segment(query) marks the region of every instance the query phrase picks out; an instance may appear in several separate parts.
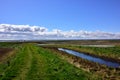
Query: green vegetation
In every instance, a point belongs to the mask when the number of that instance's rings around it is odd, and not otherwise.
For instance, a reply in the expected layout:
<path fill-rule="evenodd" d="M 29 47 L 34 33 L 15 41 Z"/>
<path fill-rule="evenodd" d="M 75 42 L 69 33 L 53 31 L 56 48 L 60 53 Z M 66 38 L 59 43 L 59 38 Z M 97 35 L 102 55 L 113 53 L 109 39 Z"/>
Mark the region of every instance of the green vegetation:
<path fill-rule="evenodd" d="M 40 46 L 47 47 L 53 47 L 60 48 L 58 47 L 64 48 L 71 49 L 76 51 L 90 54 L 102 57 L 113 58 L 119 60 L 120 60 L 120 46 L 119 45 L 112 47 L 98 47 L 84 46 L 77 45 L 71 44 L 65 44 L 67 45 L 63 44 L 53 44 L 49 45 L 45 44 L 47 45 L 42 45 Z"/>
<path fill-rule="evenodd" d="M 18 46 L 19 44 L 23 44 L 22 43 L 14 42 L 0 42 L 0 49 L 1 47 L 4 48 L 14 48 Z"/>
<path fill-rule="evenodd" d="M 104 56 L 109 58 L 120 59 L 120 46 L 110 47 L 91 47 L 77 46 L 67 46 L 69 47 L 65 47 L 67 48 L 75 50 L 82 52 L 88 53 L 100 56 Z"/>
<path fill-rule="evenodd" d="M 16 50 L 15 53 L 17 53 L 8 60 L 3 63 L 0 64 L 0 80 L 89 80 L 96 80 L 100 79 L 94 74 L 94 75 L 90 72 L 83 71 L 82 69 L 77 68 L 73 65 L 68 63 L 67 61 L 62 59 L 59 55 L 56 55 L 50 50 L 39 47 L 34 44 L 29 43 L 25 43 L 20 45 L 19 43 L 19 45 L 15 43 L 15 45 L 11 44 L 8 43 L 9 46 L 7 46 L 7 43 L 5 43 L 5 47 L 6 45 L 7 47 L 11 46 L 12 47 Z M 4 46 L 3 44 L 2 46 Z"/>
<path fill-rule="evenodd" d="M 57 50 L 57 48 L 61 47 L 62 48 L 66 48 L 71 49 L 76 51 L 85 53 L 100 57 L 106 59 L 113 60 L 117 62 L 120 62 L 119 57 L 120 57 L 119 53 L 120 55 L 120 48 L 119 46 L 111 47 L 89 47 L 74 45 L 68 44 L 64 45 L 66 44 L 47 44 L 49 45 L 45 44 L 47 45 L 41 45 L 41 46 L 50 50 L 54 52 L 56 52 L 56 54 L 61 56 L 64 59 L 70 63 L 83 70 L 85 70 L 91 73 L 93 73 L 93 75 L 97 75 L 102 76 L 100 77 L 104 80 L 108 80 L 112 79 L 115 80 L 119 80 L 120 69 L 116 69 L 114 68 L 108 67 L 105 65 L 101 65 L 97 63 L 89 61 L 89 60 L 84 59 L 68 54 Z"/>

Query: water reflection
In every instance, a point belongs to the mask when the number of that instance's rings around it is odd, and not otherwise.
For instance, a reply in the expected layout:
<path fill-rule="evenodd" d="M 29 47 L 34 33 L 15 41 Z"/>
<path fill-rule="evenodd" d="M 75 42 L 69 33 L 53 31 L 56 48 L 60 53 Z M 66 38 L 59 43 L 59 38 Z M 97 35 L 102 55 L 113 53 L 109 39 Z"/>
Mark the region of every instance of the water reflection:
<path fill-rule="evenodd" d="M 109 67 L 117 68 L 120 67 L 120 64 L 119 63 L 106 60 L 96 57 L 93 57 L 93 56 L 82 53 L 75 51 L 67 49 L 59 48 L 58 49 L 58 50 L 66 52 L 66 53 L 74 55 L 84 59 L 86 59 L 90 61 L 97 62 L 97 63 L 107 65 Z"/>

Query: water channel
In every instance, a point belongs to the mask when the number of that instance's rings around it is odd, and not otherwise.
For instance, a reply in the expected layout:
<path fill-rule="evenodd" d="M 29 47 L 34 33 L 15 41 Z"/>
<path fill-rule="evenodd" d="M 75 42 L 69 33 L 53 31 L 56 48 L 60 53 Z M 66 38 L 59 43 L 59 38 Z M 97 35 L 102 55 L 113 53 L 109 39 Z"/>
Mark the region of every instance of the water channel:
<path fill-rule="evenodd" d="M 115 62 L 107 60 L 100 58 L 89 55 L 82 53 L 72 50 L 62 48 L 58 48 L 59 51 L 63 51 L 69 54 L 71 54 L 75 56 L 77 56 L 81 58 L 86 59 L 90 61 L 94 62 L 105 65 L 109 67 L 117 68 L 120 67 L 120 63 Z"/>

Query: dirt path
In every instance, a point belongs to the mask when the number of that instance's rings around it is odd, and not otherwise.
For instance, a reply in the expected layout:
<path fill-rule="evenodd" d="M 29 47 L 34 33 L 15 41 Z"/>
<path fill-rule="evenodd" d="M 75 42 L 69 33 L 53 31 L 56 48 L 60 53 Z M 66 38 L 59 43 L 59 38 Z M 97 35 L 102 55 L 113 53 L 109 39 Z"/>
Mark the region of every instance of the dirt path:
<path fill-rule="evenodd" d="M 31 52 L 30 47 L 26 46 L 23 52 L 28 55 L 24 56 L 28 59 L 25 59 L 25 63 L 26 63 L 21 69 L 21 73 L 15 78 L 12 80 L 25 80 L 27 74 L 31 66 L 31 64 L 33 56 Z"/>
<path fill-rule="evenodd" d="M 38 51 L 38 48 L 34 47 L 30 47 L 29 49 L 32 55 L 32 59 L 30 68 L 25 80 L 33 80 L 33 79 L 37 80 L 41 79 L 42 80 L 46 80 L 45 77 L 45 73 L 44 66 L 45 68 L 44 62 L 44 58 L 41 56 L 40 55 Z"/>
<path fill-rule="evenodd" d="M 44 65 L 45 64 L 44 61 L 45 59 L 41 56 L 40 55 L 38 51 L 39 51 L 39 48 L 35 47 L 36 46 L 32 46 L 28 44 L 26 45 L 24 45 L 20 48 L 19 49 L 16 56 L 11 63 L 9 67 L 8 65 L 8 69 L 7 67 L 6 70 L 3 72 L 4 74 L 0 80 L 9 80 L 7 79 L 12 80 L 31 80 L 35 79 L 36 80 L 43 79 L 47 80 L 45 78 L 45 73 L 44 68 L 45 70 Z"/>

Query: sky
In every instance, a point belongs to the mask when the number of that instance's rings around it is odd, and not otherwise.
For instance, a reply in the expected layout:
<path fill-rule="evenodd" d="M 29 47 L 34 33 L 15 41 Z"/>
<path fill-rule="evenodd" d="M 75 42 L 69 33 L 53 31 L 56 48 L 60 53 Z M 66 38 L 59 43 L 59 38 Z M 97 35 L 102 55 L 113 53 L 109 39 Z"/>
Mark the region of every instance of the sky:
<path fill-rule="evenodd" d="M 79 31 L 90 32 L 104 32 L 113 34 L 120 33 L 120 0 L 0 0 L 0 23 L 2 26 L 0 26 L 0 27 L 4 27 L 3 26 L 2 24 L 16 25 L 26 25 L 43 27 L 47 28 L 47 32 L 54 32 L 54 30 L 62 31 L 63 32 L 67 32 L 74 31 L 79 33 Z M 1 32 L 4 33 L 5 31 Z M 6 36 L 6 34 L 3 35 Z M 4 30 L 6 30 L 5 28 Z M 120 38 L 119 36 L 118 38 Z"/>

